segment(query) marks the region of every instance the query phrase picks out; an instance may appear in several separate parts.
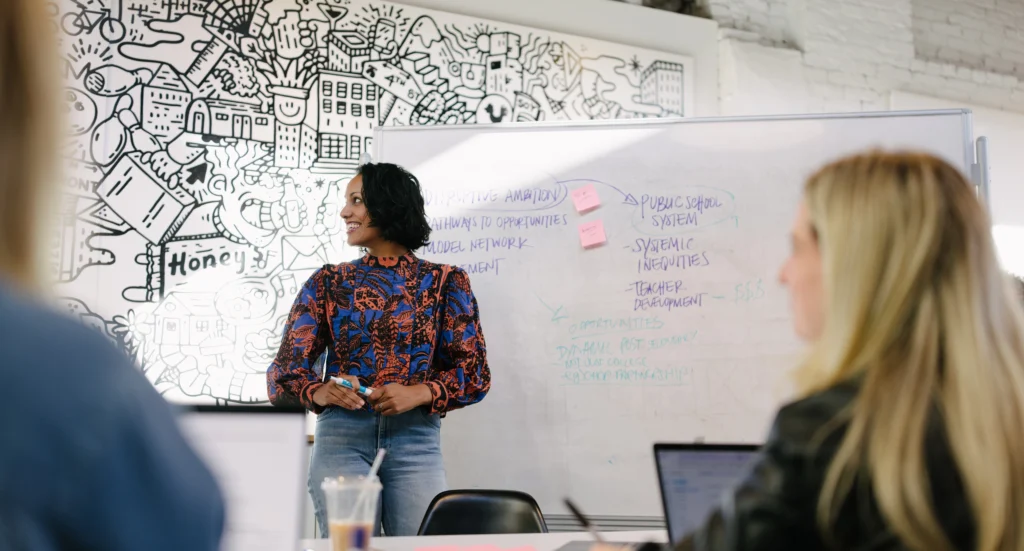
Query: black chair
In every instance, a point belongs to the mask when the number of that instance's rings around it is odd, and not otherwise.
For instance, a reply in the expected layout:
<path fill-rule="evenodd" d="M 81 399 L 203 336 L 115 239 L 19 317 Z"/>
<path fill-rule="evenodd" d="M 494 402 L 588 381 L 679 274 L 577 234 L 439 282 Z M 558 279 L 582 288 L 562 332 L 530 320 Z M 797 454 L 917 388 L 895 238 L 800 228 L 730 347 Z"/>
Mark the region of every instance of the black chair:
<path fill-rule="evenodd" d="M 429 507 L 419 529 L 419 535 L 469 535 L 492 534 L 548 533 L 547 527 L 538 504 L 530 495 L 521 492 L 498 490 L 454 490 L 444 492 L 436 496 Z"/>

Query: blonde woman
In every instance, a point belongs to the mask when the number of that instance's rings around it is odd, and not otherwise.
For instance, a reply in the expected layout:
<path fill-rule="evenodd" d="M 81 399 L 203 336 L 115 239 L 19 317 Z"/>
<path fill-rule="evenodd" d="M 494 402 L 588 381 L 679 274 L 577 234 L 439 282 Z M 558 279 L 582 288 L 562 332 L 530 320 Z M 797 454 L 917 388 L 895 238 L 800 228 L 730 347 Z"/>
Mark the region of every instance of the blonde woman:
<path fill-rule="evenodd" d="M 965 177 L 944 161 L 928 155 L 870 153 L 833 162 L 809 178 L 792 232 L 792 251 L 779 276 L 790 292 L 795 330 L 811 347 L 799 374 L 804 397 L 780 410 L 757 464 L 700 530 L 676 545 L 678 550 L 882 549 L 1007 551 L 1024 549 L 1024 333 L 1019 302 L 997 262 L 987 217 Z"/>
<path fill-rule="evenodd" d="M 59 550 L 185 550 L 212 551 L 219 547 L 224 515 L 222 501 L 213 477 L 182 438 L 165 402 L 126 358 L 92 331 L 41 306 L 40 259 L 46 218 L 41 213 L 54 210 L 49 185 L 57 176 L 49 170 L 55 163 L 60 123 L 54 120 L 59 92 L 52 31 L 43 0 L 0 0 L 0 277 L 0 379 L 4 393 L 0 405 L 0 549 Z"/>

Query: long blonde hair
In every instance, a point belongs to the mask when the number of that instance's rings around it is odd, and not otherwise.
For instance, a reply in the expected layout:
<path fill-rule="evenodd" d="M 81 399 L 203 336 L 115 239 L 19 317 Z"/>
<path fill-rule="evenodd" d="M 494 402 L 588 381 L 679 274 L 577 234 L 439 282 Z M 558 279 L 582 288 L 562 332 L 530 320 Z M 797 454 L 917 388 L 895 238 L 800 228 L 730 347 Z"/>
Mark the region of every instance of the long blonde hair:
<path fill-rule="evenodd" d="M 968 181 L 948 163 L 927 154 L 873 152 L 836 161 L 813 175 L 806 184 L 805 199 L 822 256 L 826 311 L 823 330 L 800 374 L 805 394 L 860 377 L 858 396 L 841 418 L 848 429 L 829 467 L 818 504 L 818 522 L 826 536 L 859 477 L 868 475 L 879 509 L 893 531 L 910 549 L 949 550 L 952 546 L 936 519 L 925 461 L 926 430 L 938 420 L 950 444 L 977 531 L 976 550 L 1024 550 L 1024 359 L 1024 324 L 1019 303 L 996 258 L 989 220 Z"/>
<path fill-rule="evenodd" d="M 59 81 L 56 52 L 56 34 L 46 10 L 47 2 L 40 0 L 1 0 L 0 5 L 0 80 L 0 278 L 27 288 L 39 288 L 42 274 L 46 212 L 47 206 L 55 191 L 57 150 L 60 146 L 60 118 L 58 113 Z"/>

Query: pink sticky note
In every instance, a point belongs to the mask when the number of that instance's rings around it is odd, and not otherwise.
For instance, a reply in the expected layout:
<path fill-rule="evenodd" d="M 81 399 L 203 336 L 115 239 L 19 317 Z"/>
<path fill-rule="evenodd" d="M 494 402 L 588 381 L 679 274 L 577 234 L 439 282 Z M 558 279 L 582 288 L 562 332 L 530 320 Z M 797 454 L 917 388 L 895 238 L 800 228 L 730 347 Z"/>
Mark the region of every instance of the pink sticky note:
<path fill-rule="evenodd" d="M 597 208 L 601 203 L 597 190 L 593 184 L 588 185 L 575 189 L 571 192 L 574 205 L 576 209 L 580 214 Z"/>
<path fill-rule="evenodd" d="M 606 236 L 602 220 L 596 220 L 596 221 L 580 224 L 578 229 L 581 245 L 585 248 L 595 247 L 606 243 Z"/>

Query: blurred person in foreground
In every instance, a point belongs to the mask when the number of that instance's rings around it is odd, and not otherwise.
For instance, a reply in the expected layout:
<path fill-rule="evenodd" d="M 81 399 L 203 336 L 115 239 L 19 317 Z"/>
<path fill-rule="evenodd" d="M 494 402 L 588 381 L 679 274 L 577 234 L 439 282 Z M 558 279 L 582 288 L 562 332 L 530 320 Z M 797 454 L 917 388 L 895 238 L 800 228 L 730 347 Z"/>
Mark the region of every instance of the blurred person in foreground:
<path fill-rule="evenodd" d="M 91 330 L 44 307 L 44 271 L 40 269 L 40 253 L 47 250 L 41 238 L 53 207 L 56 155 L 60 141 L 57 97 L 60 92 L 52 28 L 46 14 L 47 3 L 39 0 L 1 0 L 0 5 L 0 151 L 0 377 L 4 391 L 0 411 L 0 550 L 213 550 L 218 548 L 224 521 L 223 503 L 214 479 L 182 437 L 167 404 L 124 355 Z"/>
<path fill-rule="evenodd" d="M 798 374 L 801 398 L 780 410 L 753 469 L 727 496 L 699 530 L 675 545 L 677 550 L 756 550 L 825 549 L 1010 551 L 1024 548 L 1024 322 L 1016 290 L 998 265 L 988 219 L 969 182 L 952 166 L 930 155 L 873 153 L 843 159 L 821 169 L 808 180 L 792 232 L 792 251 L 779 276 L 790 295 L 795 332 L 809 343 L 809 353 Z"/>

